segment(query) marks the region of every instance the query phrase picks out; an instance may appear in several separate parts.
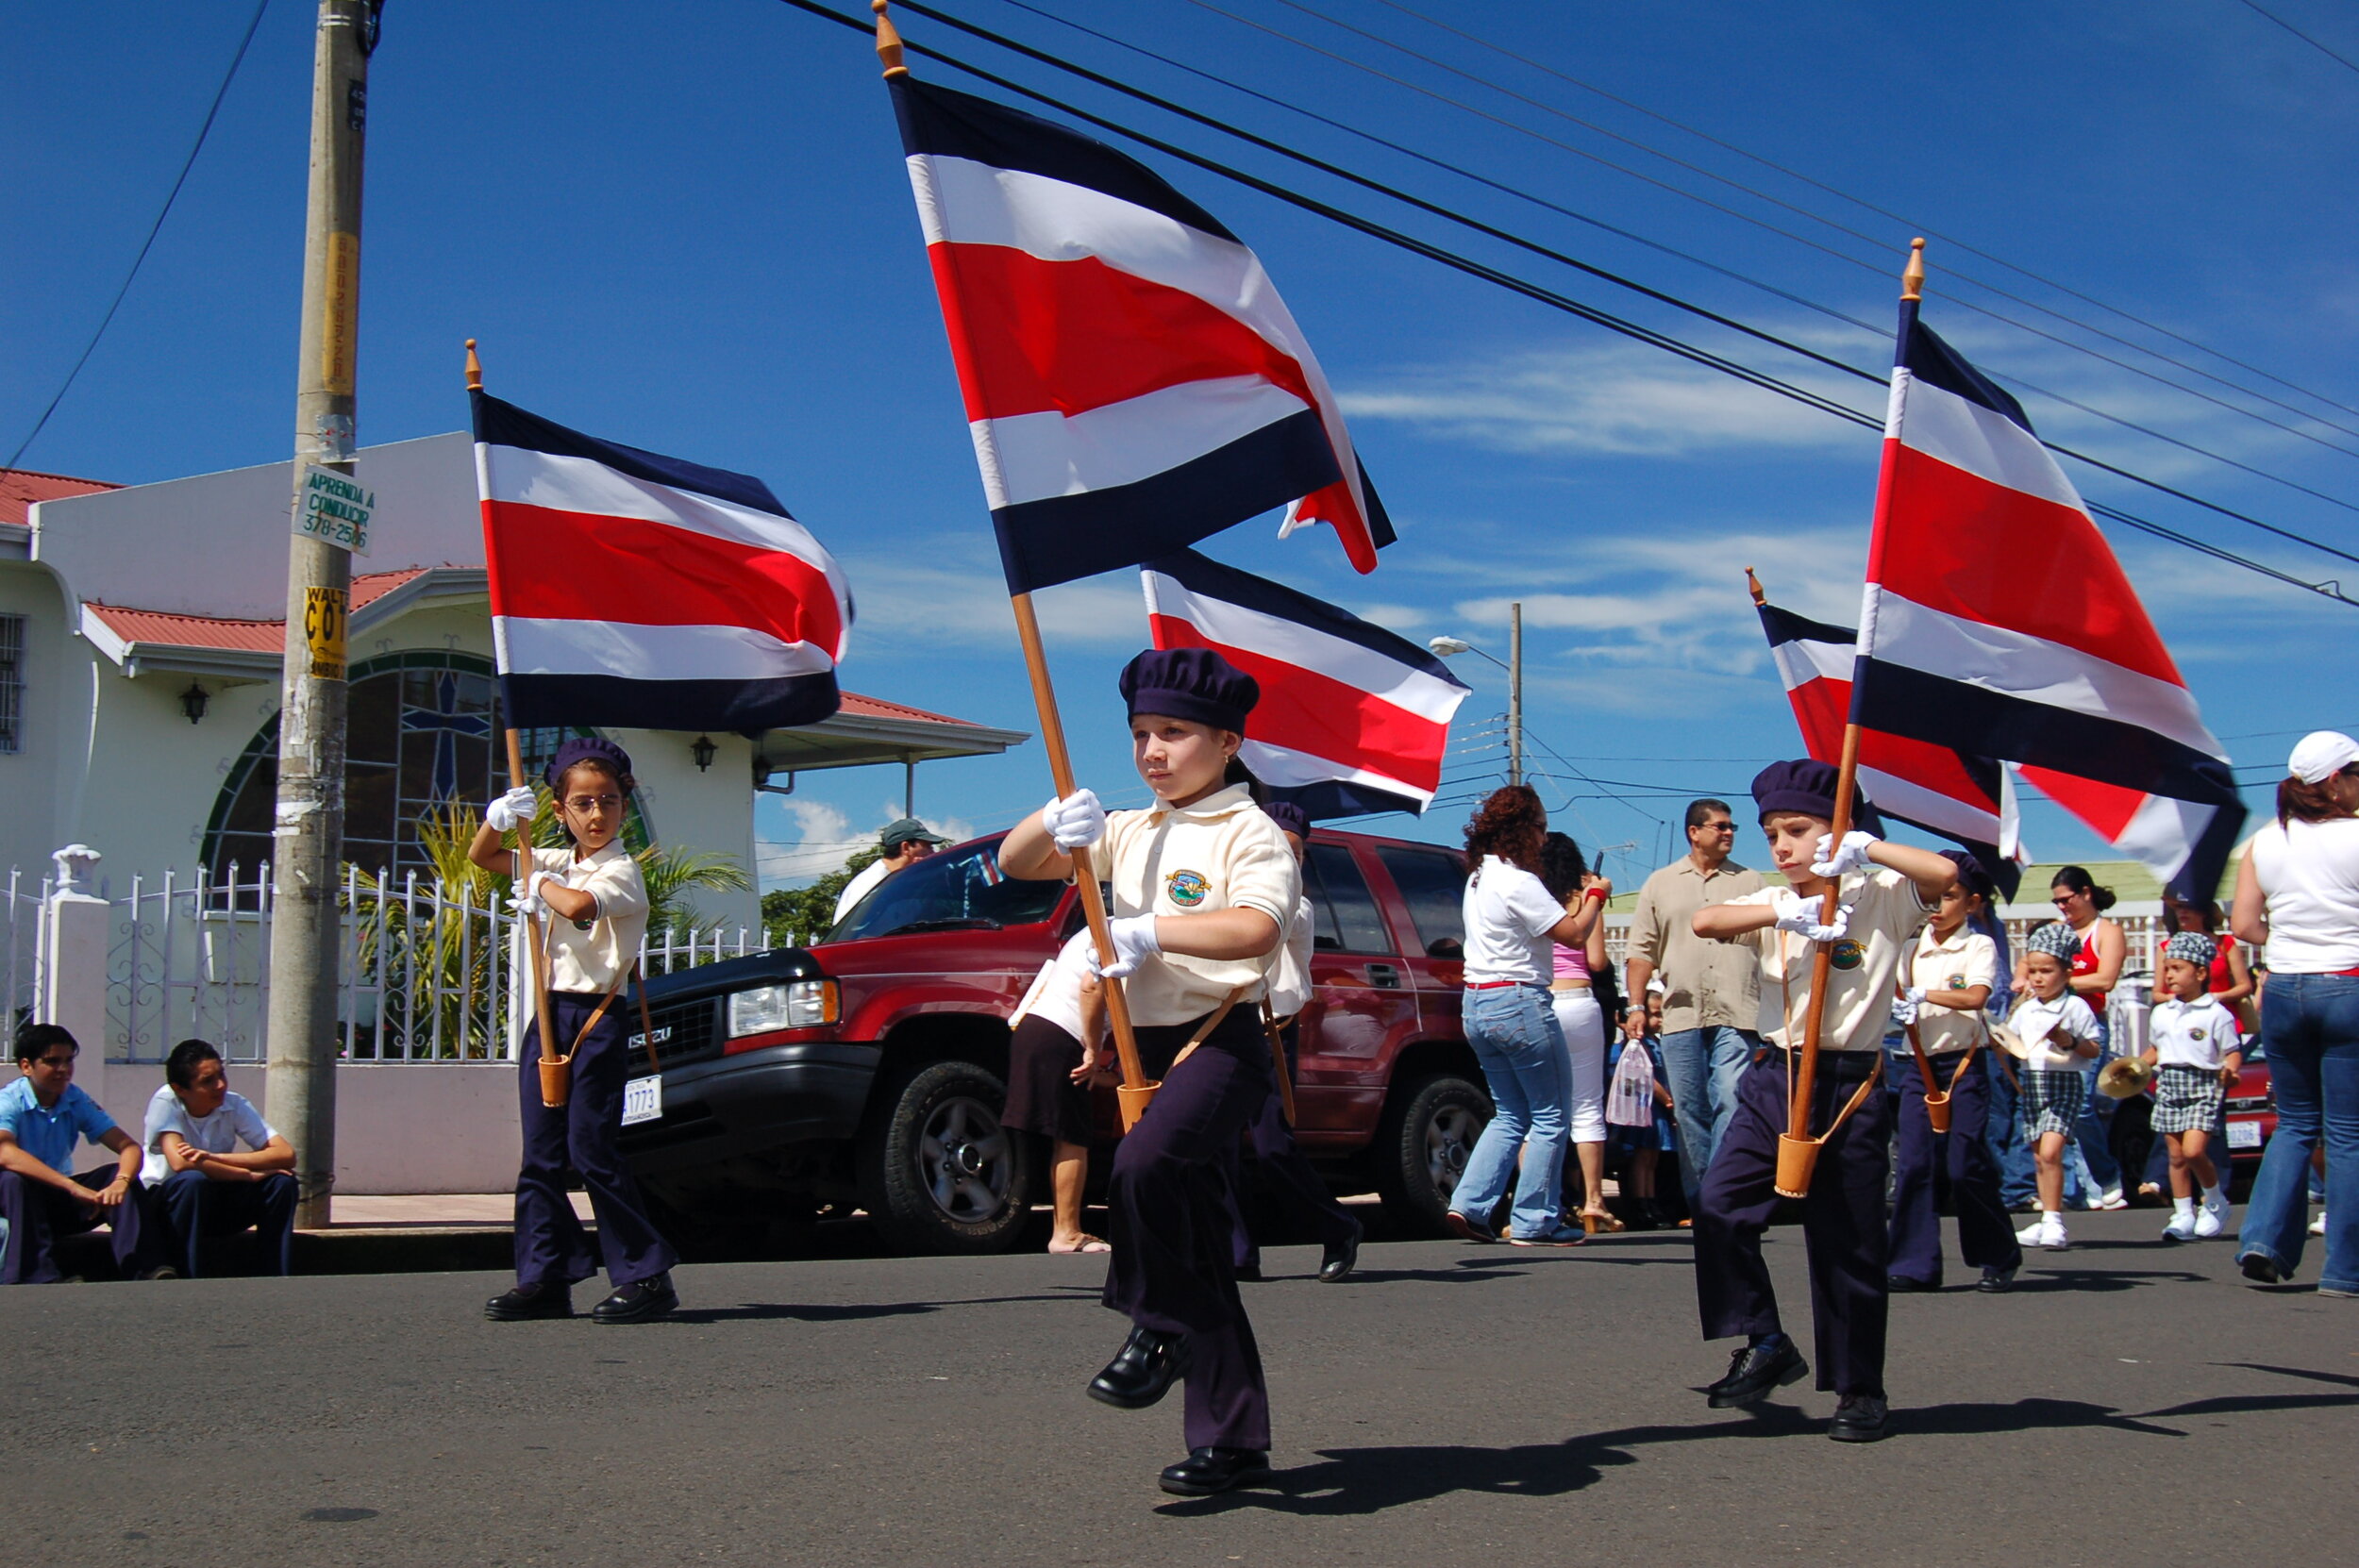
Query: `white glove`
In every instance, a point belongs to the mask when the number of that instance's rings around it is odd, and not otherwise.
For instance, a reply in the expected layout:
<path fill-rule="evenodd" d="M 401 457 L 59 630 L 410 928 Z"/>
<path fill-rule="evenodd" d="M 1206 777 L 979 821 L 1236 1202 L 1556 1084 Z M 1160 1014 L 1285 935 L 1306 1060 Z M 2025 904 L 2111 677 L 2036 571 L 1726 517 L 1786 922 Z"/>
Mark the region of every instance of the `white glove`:
<path fill-rule="evenodd" d="M 1788 890 L 1781 892 L 1772 907 L 1776 913 L 1775 927 L 1820 942 L 1832 942 L 1843 939 L 1847 932 L 1852 906 L 1839 904 L 1832 924 L 1822 924 L 1819 918 L 1821 904 L 1817 897 L 1806 898 Z"/>
<path fill-rule="evenodd" d="M 1149 913 L 1113 919 L 1109 922 L 1109 930 L 1114 949 L 1114 961 L 1110 965 L 1102 965 L 1094 942 L 1084 950 L 1091 973 L 1102 978 L 1120 979 L 1129 976 L 1146 958 L 1160 955 L 1162 951 L 1155 928 L 1156 916 Z"/>
<path fill-rule="evenodd" d="M 1917 1020 L 1922 992 L 1916 988 L 1912 988 L 1916 994 L 1905 993 L 1897 996 L 1891 1005 L 1890 1021 L 1894 1026 L 1904 1028 L 1914 1025 Z"/>
<path fill-rule="evenodd" d="M 521 892 L 511 896 L 510 903 L 511 910 L 520 916 L 540 917 L 550 913 L 550 907 L 541 895 L 541 889 L 545 884 L 570 886 L 562 874 L 535 869 L 528 876 Z"/>
<path fill-rule="evenodd" d="M 1832 834 L 1820 835 L 1811 871 L 1815 875 L 1824 877 L 1834 877 L 1867 865 L 1867 851 L 1881 841 L 1875 834 L 1854 829 L 1845 834 L 1839 845 L 1833 843 Z"/>
<path fill-rule="evenodd" d="M 1913 1006 L 1921 1007 L 1926 1003 L 1929 993 L 1928 988 L 1915 985 L 1904 988 L 1902 993 Z"/>
<path fill-rule="evenodd" d="M 1082 788 L 1061 799 L 1052 799 L 1041 811 L 1040 820 L 1059 849 L 1065 851 L 1095 845 L 1103 835 L 1107 820 L 1104 809 L 1092 790 Z"/>
<path fill-rule="evenodd" d="M 504 833 L 527 826 L 535 817 L 538 809 L 536 793 L 527 786 L 517 786 L 493 800 L 486 808 L 485 822 L 494 830 Z"/>

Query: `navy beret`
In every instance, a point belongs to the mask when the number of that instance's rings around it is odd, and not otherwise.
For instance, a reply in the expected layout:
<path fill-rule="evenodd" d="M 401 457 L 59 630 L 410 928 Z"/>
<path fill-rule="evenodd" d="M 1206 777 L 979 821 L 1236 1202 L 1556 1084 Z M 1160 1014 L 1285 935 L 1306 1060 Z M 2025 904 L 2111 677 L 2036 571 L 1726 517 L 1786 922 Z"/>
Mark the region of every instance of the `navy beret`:
<path fill-rule="evenodd" d="M 1751 791 L 1760 818 L 1775 812 L 1796 812 L 1832 822 L 1838 771 L 1833 765 L 1809 759 L 1775 762 L 1763 770 L 1752 782 Z M 1882 835 L 1884 828 L 1879 813 L 1864 794 L 1855 792 L 1851 827 Z"/>
<path fill-rule="evenodd" d="M 1959 885 L 1968 892 L 1980 895 L 1987 900 L 1995 896 L 1996 889 L 1994 881 L 1978 858 L 1972 852 L 1960 848 L 1949 848 L 1938 852 L 1957 867 Z"/>
<path fill-rule="evenodd" d="M 630 776 L 631 759 L 622 747 L 612 742 L 597 738 L 572 738 L 561 742 L 544 771 L 544 779 L 552 791 L 561 790 L 564 775 L 573 766 L 586 761 L 603 763 L 612 770 L 618 778 Z"/>
<path fill-rule="evenodd" d="M 1280 800 L 1265 804 L 1262 809 L 1283 830 L 1307 841 L 1310 830 L 1309 819 L 1303 808 L 1290 801 Z"/>
<path fill-rule="evenodd" d="M 1148 713 L 1195 722 L 1243 735 L 1247 715 L 1260 700 L 1259 684 L 1210 648 L 1183 648 L 1142 651 L 1125 667 L 1119 680 L 1129 716 Z"/>

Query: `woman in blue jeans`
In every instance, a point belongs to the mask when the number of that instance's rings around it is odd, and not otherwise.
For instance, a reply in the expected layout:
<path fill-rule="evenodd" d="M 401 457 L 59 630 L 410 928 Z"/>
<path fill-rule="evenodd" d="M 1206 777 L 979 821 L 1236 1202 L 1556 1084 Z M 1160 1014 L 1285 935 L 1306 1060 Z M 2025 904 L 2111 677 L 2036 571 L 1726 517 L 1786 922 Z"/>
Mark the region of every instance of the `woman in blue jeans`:
<path fill-rule="evenodd" d="M 2304 1245 L 2308 1179 L 2314 1148 L 2323 1140 L 2326 1159 L 2326 1253 L 2317 1286 L 2320 1296 L 2359 1297 L 2359 743 L 2339 733 L 2321 730 L 2296 745 L 2278 791 L 2276 819 L 2254 836 L 2240 865 L 2231 926 L 2237 938 L 2263 946 L 2269 974 L 2262 994 L 2261 1028 L 2279 1119 L 2253 1185 L 2239 1243 L 2238 1261 L 2247 1278 L 2265 1286 L 2292 1278 Z"/>
<path fill-rule="evenodd" d="M 1549 997 L 1554 943 L 1580 948 L 1602 913 L 1604 884 L 1591 876 L 1572 898 L 1562 903 L 1548 892 L 1538 873 L 1547 827 L 1546 810 L 1531 787 L 1513 784 L 1493 793 L 1466 827 L 1466 848 L 1471 870 L 1464 897 L 1464 1030 L 1482 1069 L 1496 1109 L 1454 1190 L 1447 1217 L 1452 1229 L 1466 1241 L 1497 1241 L 1491 1219 L 1514 1175 L 1516 1192 L 1507 1239 L 1515 1245 L 1571 1246 L 1584 1240 L 1581 1228 L 1562 1223 L 1561 1183 L 1568 1139 L 1569 1076 L 1564 1040 Z"/>

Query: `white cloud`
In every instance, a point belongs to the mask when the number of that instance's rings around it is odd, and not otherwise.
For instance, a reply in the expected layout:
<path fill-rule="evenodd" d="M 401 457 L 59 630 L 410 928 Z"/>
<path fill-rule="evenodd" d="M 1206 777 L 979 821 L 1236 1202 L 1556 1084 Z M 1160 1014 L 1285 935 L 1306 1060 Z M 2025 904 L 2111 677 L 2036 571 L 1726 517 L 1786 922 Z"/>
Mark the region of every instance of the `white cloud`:
<path fill-rule="evenodd" d="M 923 542 L 920 552 L 884 557 L 847 556 L 845 565 L 859 594 L 859 618 L 853 633 L 853 650 L 890 652 L 961 647 L 1015 651 L 1016 634 L 1004 578 L 996 559 L 970 537 L 945 535 Z M 1035 592 L 1034 605 L 1046 636 L 1059 646 L 1137 643 L 1144 636 L 1146 609 L 1134 575 L 1112 574 Z"/>

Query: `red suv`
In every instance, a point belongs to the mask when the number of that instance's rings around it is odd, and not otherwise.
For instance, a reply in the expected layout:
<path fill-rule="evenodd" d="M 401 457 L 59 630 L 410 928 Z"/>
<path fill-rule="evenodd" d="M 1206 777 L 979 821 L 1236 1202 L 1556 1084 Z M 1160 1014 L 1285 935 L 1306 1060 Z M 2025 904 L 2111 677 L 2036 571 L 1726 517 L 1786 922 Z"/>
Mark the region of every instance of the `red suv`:
<path fill-rule="evenodd" d="M 773 951 L 661 976 L 646 986 L 661 1072 L 660 1096 L 635 1082 L 631 1102 L 661 1112 L 623 1128 L 622 1149 L 668 1223 L 691 1247 L 773 1222 L 807 1222 L 824 1205 L 864 1208 L 892 1244 L 910 1252 L 988 1252 L 1012 1246 L 1043 1186 L 1029 1141 L 1002 1129 L 1010 1011 L 1082 917 L 1070 886 L 1003 877 L 993 836 L 941 852 L 883 881 L 815 948 Z M 1437 846 L 1345 832 L 1313 832 L 1304 876 L 1314 912 L 1314 999 L 1304 1013 L 1297 1092 L 1299 1142 L 1345 1191 L 1375 1191 L 1405 1229 L 1443 1235 L 1442 1210 L 1492 1106 L 1460 1026 L 1462 856 Z M 634 1034 L 634 1079 L 651 1076 Z"/>

